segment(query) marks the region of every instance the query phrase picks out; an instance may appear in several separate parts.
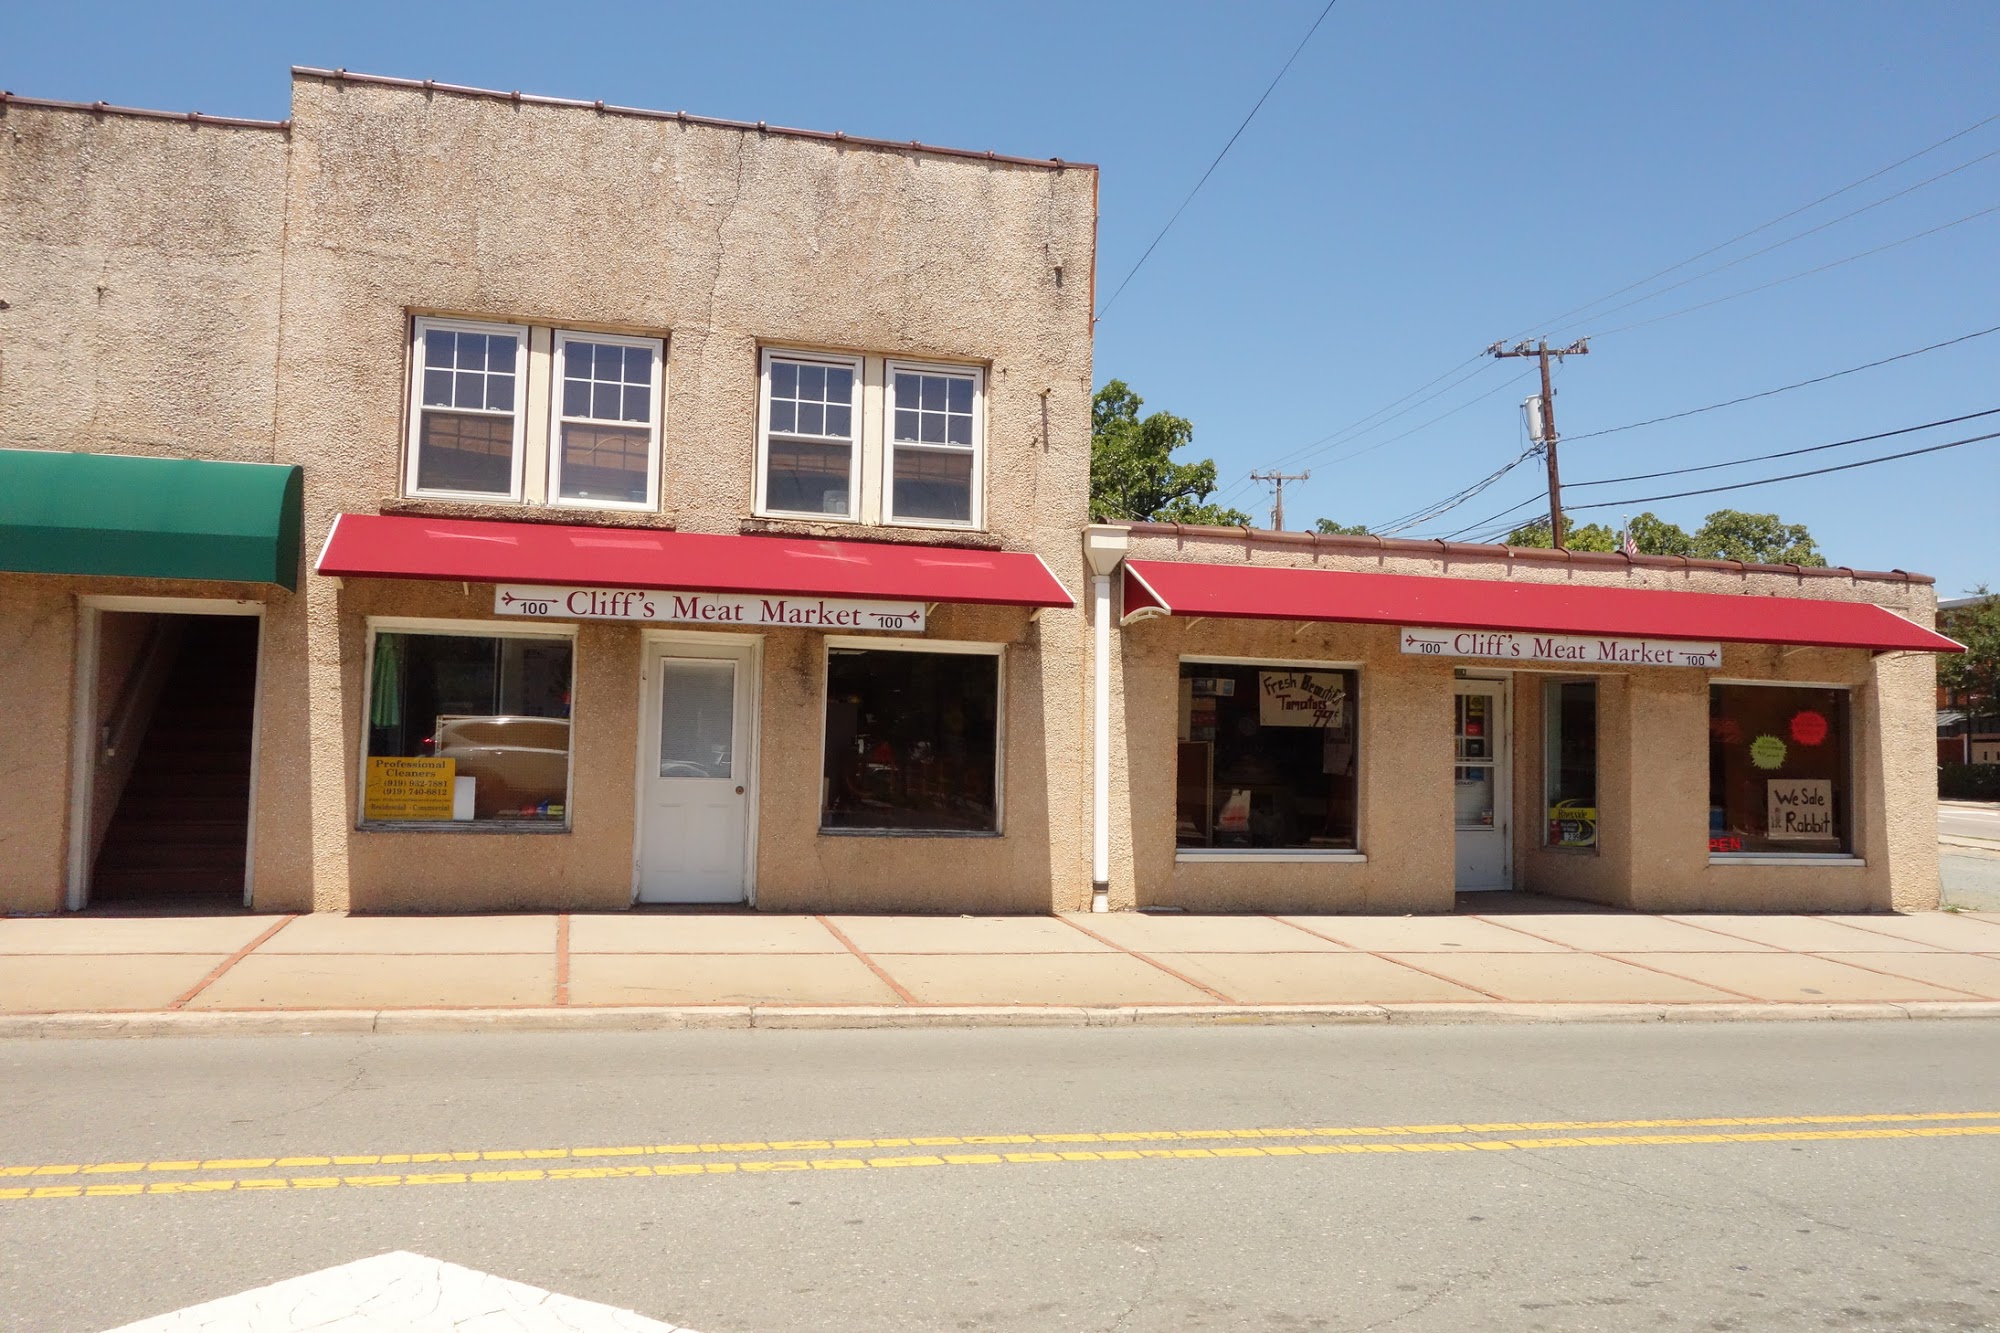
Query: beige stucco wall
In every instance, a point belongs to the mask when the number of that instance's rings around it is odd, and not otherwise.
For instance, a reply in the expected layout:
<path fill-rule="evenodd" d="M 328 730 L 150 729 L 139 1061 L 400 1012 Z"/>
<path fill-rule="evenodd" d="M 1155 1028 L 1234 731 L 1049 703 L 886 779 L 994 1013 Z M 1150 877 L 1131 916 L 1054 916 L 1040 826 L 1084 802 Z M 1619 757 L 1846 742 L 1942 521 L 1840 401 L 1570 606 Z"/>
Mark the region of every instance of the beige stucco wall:
<path fill-rule="evenodd" d="M 0 447 L 271 462 L 287 140 L 281 130 L 154 119 L 0 103 L 0 401 Z M 62 905 L 70 823 L 71 748 L 78 613 L 85 594 L 284 599 L 281 590 L 188 582 L 0 575 L 0 673 L 9 683 L 8 725 L 0 728 L 0 769 L 10 793 L 0 812 L 0 911 L 53 911 Z M 266 696 L 255 875 L 260 900 L 279 905 L 302 897 L 302 866 L 290 858 L 303 777 L 301 729 L 288 725 L 287 712 L 303 719 L 301 696 L 280 692 L 289 674 L 280 660 Z"/>
<path fill-rule="evenodd" d="M 1114 637 L 1113 826 L 1129 821 L 1130 843 L 1113 838 L 1112 905 L 1260 910 L 1441 911 L 1452 906 L 1449 698 L 1455 671 L 1511 679 L 1514 880 L 1518 887 L 1651 911 L 1915 910 L 1936 906 L 1938 890 L 1931 733 L 1934 663 L 1930 655 L 1728 644 L 1719 671 L 1634 667 L 1598 672 L 1600 848 L 1594 853 L 1542 848 L 1541 685 L 1556 673 L 1496 671 L 1489 661 L 1404 656 L 1393 627 L 1218 619 L 1140 619 Z M 1360 845 L 1367 863 L 1245 864 L 1174 857 L 1173 751 L 1178 660 L 1204 656 L 1361 665 Z M 1710 679 L 1834 684 L 1850 688 L 1854 865 L 1711 864 L 1706 837 L 1708 795 L 1707 688 Z M 1640 587 L 1875 603 L 1927 626 L 1934 620 L 1934 591 L 1924 582 L 1491 556 L 1449 557 L 1197 534 L 1168 535 L 1134 532 L 1130 557 L 1613 587 Z"/>
<path fill-rule="evenodd" d="M 974 544 L 1042 554 L 1073 590 L 1087 484 L 1095 172 L 298 75 L 289 127 L 250 128 L 11 103 L 0 110 L 0 446 L 303 463 L 308 561 L 340 512 L 468 513 L 467 505 L 400 501 L 409 321 L 418 312 L 657 335 L 667 344 L 661 511 L 634 517 L 481 504 L 477 515 Z M 305 580 L 299 592 L 105 579 L 0 579 L 0 642 L 15 698 L 34 701 L 33 725 L 0 733 L 0 772 L 36 774 L 34 793 L 0 810 L 8 863 L 0 910 L 51 910 L 61 900 L 78 599 L 93 592 L 265 599 L 254 885 L 260 908 L 622 907 L 630 898 L 641 634 L 632 627 L 585 623 L 577 636 L 575 833 L 557 836 L 358 832 L 354 827 L 363 656 L 369 615 L 490 619 L 491 587 Z M 777 631 L 766 642 L 758 887 L 764 906 L 1032 909 L 1080 905 L 1086 893 L 1080 613 L 938 607 L 929 633 L 1007 643 L 1006 833 L 989 839 L 819 837 L 815 746 L 794 743 L 823 726 L 819 635 Z M 768 344 L 974 364 L 986 371 L 985 532 L 976 534 L 752 520 L 759 347 Z"/>
<path fill-rule="evenodd" d="M 375 512 L 399 493 L 411 311 L 648 333 L 668 341 L 660 514 L 651 519 L 691 532 L 791 531 L 876 539 L 966 541 L 961 533 L 751 521 L 759 346 L 773 344 L 979 364 L 986 368 L 986 534 L 970 541 L 1042 554 L 1073 591 L 1088 469 L 1089 271 L 1094 233 L 1094 173 L 808 141 L 739 130 L 303 77 L 295 82 L 278 447 L 307 464 L 307 547 L 314 550 L 339 512 Z M 1034 911 L 1084 900 L 1080 613 L 937 608 L 928 635 L 1007 641 L 1007 835 L 994 839 L 824 837 L 818 834 L 821 636 L 785 630 L 766 639 L 757 865 L 757 903 L 770 909 L 901 907 Z M 358 832 L 352 828 L 363 646 L 369 614 L 490 618 L 491 589 L 309 580 L 311 743 L 314 782 L 314 905 L 323 908 L 623 907 L 630 898 L 641 634 L 636 627 L 584 624 L 577 644 L 575 832 L 569 836 Z M 480 505 L 480 517 L 548 517 L 508 506 Z M 464 512 L 464 506 L 414 504 L 403 512 Z"/>

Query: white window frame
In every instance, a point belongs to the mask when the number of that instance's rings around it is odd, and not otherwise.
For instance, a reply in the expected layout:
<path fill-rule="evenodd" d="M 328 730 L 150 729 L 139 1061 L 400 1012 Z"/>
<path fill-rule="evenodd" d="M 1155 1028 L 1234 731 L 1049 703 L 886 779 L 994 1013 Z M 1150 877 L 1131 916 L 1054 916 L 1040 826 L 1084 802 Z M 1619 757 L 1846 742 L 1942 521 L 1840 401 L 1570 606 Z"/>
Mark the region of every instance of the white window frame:
<path fill-rule="evenodd" d="M 1770 866 L 1781 865 L 1816 866 L 1826 868 L 1865 867 L 1868 861 L 1861 851 L 1860 820 L 1858 815 L 1857 766 L 1855 729 L 1857 712 L 1855 687 L 1851 683 L 1824 681 L 1711 677 L 1705 682 L 1706 687 L 1722 686 L 1840 691 L 1846 698 L 1845 761 L 1840 775 L 1847 801 L 1847 851 L 1823 853 L 1775 851 L 1749 852 L 1709 852 L 1708 861 L 1711 866 L 1746 865 Z M 1704 791 L 1703 812 L 1707 811 L 1708 792 Z"/>
<path fill-rule="evenodd" d="M 567 834 L 573 831 L 576 757 L 575 719 L 578 671 L 577 645 L 579 625 L 505 621 L 368 616 L 364 647 L 354 814 L 349 826 L 354 832 L 381 833 L 417 832 L 536 835 Z M 371 821 L 366 818 L 366 780 L 370 749 L 376 639 L 379 633 L 394 633 L 465 637 L 567 640 L 572 648 L 570 687 L 572 724 L 567 764 L 563 822 L 558 826 L 506 821 Z"/>
<path fill-rule="evenodd" d="M 1369 761 L 1368 747 L 1361 744 L 1362 722 L 1358 698 L 1355 703 L 1356 847 L 1351 849 L 1267 848 L 1174 848 L 1176 864 L 1262 863 L 1367 864 L 1369 857 L 1361 842 L 1363 806 L 1367 789 L 1365 767 Z M 1365 674 L 1362 662 L 1292 659 L 1192 653 L 1180 655 L 1176 663 L 1175 683 L 1178 692 L 1181 666 L 1198 665 L 1265 667 L 1289 670 L 1344 671 L 1353 672 L 1357 693 L 1366 696 L 1369 692 L 1361 688 Z"/>
<path fill-rule="evenodd" d="M 882 412 L 882 518 L 885 525 L 972 530 L 984 530 L 985 431 L 985 370 L 980 366 L 895 359 L 891 358 L 884 362 Z M 898 517 L 894 511 L 896 451 L 906 448 L 921 452 L 966 453 L 964 446 L 898 442 L 895 438 L 895 377 L 898 371 L 969 378 L 973 386 L 970 495 L 970 521 L 960 522 L 924 517 Z"/>
<path fill-rule="evenodd" d="M 547 505 L 555 507 L 646 512 L 659 508 L 662 423 L 664 415 L 665 346 L 663 339 L 558 328 L 553 331 L 553 347 L 549 370 L 550 418 L 548 436 L 549 471 Z M 628 427 L 639 423 L 601 421 L 595 418 L 567 418 L 563 412 L 566 348 L 570 341 L 645 349 L 652 353 L 651 410 L 648 426 L 646 499 L 640 502 L 565 498 L 562 493 L 563 426 L 569 422 Z"/>
<path fill-rule="evenodd" d="M 408 425 L 405 451 L 404 492 L 407 496 L 485 502 L 521 503 L 526 460 L 529 326 L 505 321 L 484 321 L 416 315 L 413 320 L 408 357 Z M 509 489 L 507 493 L 422 489 L 418 483 L 424 410 L 423 389 L 425 335 L 432 330 L 506 335 L 516 339 L 515 390 L 512 416 L 512 452 Z M 482 411 L 478 415 L 498 416 Z"/>
<path fill-rule="evenodd" d="M 862 463 L 864 358 L 860 356 L 772 346 L 761 349 L 755 462 L 754 509 L 756 516 L 807 520 L 831 523 L 858 524 L 864 520 Z M 768 500 L 771 387 L 771 370 L 774 359 L 851 370 L 851 395 L 848 512 L 844 514 L 774 509 Z M 814 443 L 815 438 L 787 432 L 787 437 Z M 818 443 L 835 443 L 830 438 L 820 437 Z"/>
<path fill-rule="evenodd" d="M 836 649 L 996 657 L 995 755 L 994 760 L 995 825 L 992 830 L 956 830 L 827 828 L 817 822 L 825 815 L 825 797 L 816 816 L 816 834 L 829 837 L 956 838 L 995 838 L 1005 836 L 1007 804 L 1006 773 L 1008 673 L 1006 643 L 828 635 L 823 640 L 820 680 L 819 775 L 825 775 L 827 721 L 831 654 Z"/>

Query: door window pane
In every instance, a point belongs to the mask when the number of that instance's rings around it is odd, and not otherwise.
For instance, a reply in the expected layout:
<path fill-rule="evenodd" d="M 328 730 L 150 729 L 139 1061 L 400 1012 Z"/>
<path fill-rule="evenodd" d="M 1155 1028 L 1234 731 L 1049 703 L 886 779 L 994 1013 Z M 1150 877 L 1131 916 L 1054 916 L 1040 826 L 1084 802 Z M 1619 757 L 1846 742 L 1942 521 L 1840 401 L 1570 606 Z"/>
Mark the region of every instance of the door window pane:
<path fill-rule="evenodd" d="M 1182 848 L 1355 849 L 1357 821 L 1358 676 L 1351 670 L 1183 662 L 1180 669 L 1179 725 L 1176 764 L 1176 843 Z"/>
<path fill-rule="evenodd" d="M 734 776 L 734 713 L 736 662 L 694 659 L 665 659 L 662 664 L 660 715 L 660 777 L 729 779 Z"/>
<path fill-rule="evenodd" d="M 1597 776 L 1596 772 L 1597 688 L 1595 681 L 1547 682 L 1543 697 L 1545 746 L 1544 769 L 1546 812 L 1545 844 L 1564 848 L 1597 846 Z"/>
<path fill-rule="evenodd" d="M 999 659 L 997 655 L 836 649 L 829 652 L 822 805 L 822 828 L 997 832 L 999 811 L 997 786 Z"/>
<path fill-rule="evenodd" d="M 1848 694 L 1845 690 L 1786 686 L 1711 685 L 1709 719 L 1710 790 L 1708 832 L 1711 853 L 1845 853 L 1851 851 L 1851 800 L 1848 788 L 1849 758 Z"/>
<path fill-rule="evenodd" d="M 369 710 L 369 737 L 361 816 L 364 822 L 520 821 L 567 826 L 569 813 L 570 699 L 573 646 L 570 640 L 381 632 L 375 636 Z"/>

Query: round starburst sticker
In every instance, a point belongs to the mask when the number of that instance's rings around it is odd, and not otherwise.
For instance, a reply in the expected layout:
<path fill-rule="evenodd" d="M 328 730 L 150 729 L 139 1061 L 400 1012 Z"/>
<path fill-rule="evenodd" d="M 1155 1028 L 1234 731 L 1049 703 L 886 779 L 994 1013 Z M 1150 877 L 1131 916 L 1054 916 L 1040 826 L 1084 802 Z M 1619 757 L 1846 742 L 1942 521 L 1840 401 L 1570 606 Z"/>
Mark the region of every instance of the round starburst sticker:
<path fill-rule="evenodd" d="M 1757 767 L 1767 770 L 1776 770 L 1784 764 L 1788 750 L 1784 742 L 1776 736 L 1766 734 L 1757 737 L 1750 743 L 1750 758 Z"/>
<path fill-rule="evenodd" d="M 1829 722 L 1823 714 L 1812 710 L 1802 710 L 1791 719 L 1789 727 L 1791 738 L 1795 743 L 1810 747 L 1824 743 L 1829 733 Z"/>

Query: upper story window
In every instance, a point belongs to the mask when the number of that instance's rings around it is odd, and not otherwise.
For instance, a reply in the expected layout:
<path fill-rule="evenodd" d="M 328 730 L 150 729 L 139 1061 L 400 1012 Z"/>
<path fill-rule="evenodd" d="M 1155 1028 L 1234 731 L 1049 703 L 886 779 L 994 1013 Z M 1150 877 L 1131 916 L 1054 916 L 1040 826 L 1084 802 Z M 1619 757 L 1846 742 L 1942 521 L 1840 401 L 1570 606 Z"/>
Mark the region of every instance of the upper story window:
<path fill-rule="evenodd" d="M 555 399 L 550 455 L 552 463 L 551 499 L 556 503 L 648 508 L 657 506 L 659 422 L 657 411 L 660 371 L 659 344 L 654 340 L 559 332 L 555 336 L 555 364 L 560 387 Z"/>
<path fill-rule="evenodd" d="M 888 363 L 890 409 L 885 521 L 977 526 L 980 521 L 981 468 L 981 377 L 979 371 Z"/>
<path fill-rule="evenodd" d="M 906 362 L 877 357 L 766 348 L 762 360 L 755 508 L 757 514 L 869 523 L 977 528 L 983 524 L 984 372 L 977 367 Z"/>
<path fill-rule="evenodd" d="M 858 517 L 856 504 L 860 454 L 860 410 L 861 358 L 805 356 L 768 351 L 764 354 L 759 456 L 758 509 L 763 512 L 850 519 Z"/>
<path fill-rule="evenodd" d="M 622 509 L 657 509 L 665 345 L 658 339 L 521 325 L 423 317 L 414 321 L 411 410 L 405 479 L 406 494 L 424 497 Z"/>
<path fill-rule="evenodd" d="M 408 487 L 413 492 L 518 499 L 521 487 L 526 330 L 437 320 L 419 320 L 416 341 L 416 406 L 412 413 Z"/>

